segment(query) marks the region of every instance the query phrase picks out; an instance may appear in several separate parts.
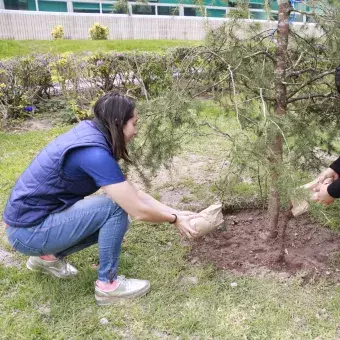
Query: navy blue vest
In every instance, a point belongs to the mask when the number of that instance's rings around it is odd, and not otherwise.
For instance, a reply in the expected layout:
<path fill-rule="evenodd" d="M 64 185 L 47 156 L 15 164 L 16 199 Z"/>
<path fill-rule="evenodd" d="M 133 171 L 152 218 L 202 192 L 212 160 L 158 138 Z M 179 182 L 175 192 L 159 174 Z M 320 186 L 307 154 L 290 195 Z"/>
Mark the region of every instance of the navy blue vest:
<path fill-rule="evenodd" d="M 30 227 L 41 223 L 49 214 L 59 212 L 71 206 L 78 201 L 95 192 L 99 189 L 93 180 L 80 181 L 75 182 L 68 179 L 63 175 L 63 163 L 67 152 L 74 148 L 85 146 L 100 146 L 112 152 L 103 133 L 93 125 L 92 121 L 82 121 L 69 131 L 61 135 L 48 144 L 38 155 L 18 179 L 12 191 L 3 214 L 3 220 L 9 225 L 13 227 Z"/>

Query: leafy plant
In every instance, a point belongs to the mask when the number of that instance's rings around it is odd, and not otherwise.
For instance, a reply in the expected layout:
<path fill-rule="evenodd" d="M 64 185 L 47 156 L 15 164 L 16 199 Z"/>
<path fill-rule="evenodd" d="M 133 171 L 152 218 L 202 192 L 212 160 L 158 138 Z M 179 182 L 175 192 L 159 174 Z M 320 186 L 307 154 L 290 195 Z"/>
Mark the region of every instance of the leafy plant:
<path fill-rule="evenodd" d="M 51 72 L 49 64 L 50 63 L 50 59 L 49 55 L 43 56 L 36 55 L 27 57 L 15 58 L 11 60 L 0 62 L 0 111 L 2 119 L 22 118 L 30 114 L 35 111 L 35 106 L 44 96 L 48 98 L 50 97 L 49 91 L 52 86 Z"/>
<path fill-rule="evenodd" d="M 249 4 L 249 0 L 238 0 L 236 3 L 236 7 L 232 8 L 230 8 L 228 12 L 227 17 L 231 19 L 249 19 L 250 17 Z"/>
<path fill-rule="evenodd" d="M 100 23 L 95 23 L 89 30 L 89 38 L 93 40 L 108 40 L 109 30 L 108 28 L 104 26 L 99 24 Z"/>
<path fill-rule="evenodd" d="M 128 1 L 126 0 L 117 0 L 113 6 L 112 12 L 118 14 L 130 14 L 129 12 Z"/>
<path fill-rule="evenodd" d="M 53 39 L 55 40 L 59 40 L 64 38 L 64 29 L 62 25 L 59 25 L 55 26 L 52 30 L 51 34 Z"/>

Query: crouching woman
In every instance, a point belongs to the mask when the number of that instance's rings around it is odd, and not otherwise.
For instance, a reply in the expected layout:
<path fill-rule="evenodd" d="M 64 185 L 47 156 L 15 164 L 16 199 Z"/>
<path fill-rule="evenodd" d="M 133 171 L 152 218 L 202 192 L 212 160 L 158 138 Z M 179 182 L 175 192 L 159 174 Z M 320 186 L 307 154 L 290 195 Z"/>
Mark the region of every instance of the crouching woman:
<path fill-rule="evenodd" d="M 180 233 L 190 238 L 196 234 L 195 230 L 191 229 L 189 223 L 194 214 L 178 211 L 159 202 L 143 192 L 137 190 L 124 176 L 117 162 L 121 159 L 128 160 L 127 145 L 136 134 L 137 114 L 134 103 L 128 98 L 117 93 L 108 93 L 99 99 L 94 106 L 95 120 L 81 122 L 67 132 L 56 138 L 43 149 L 18 179 L 12 191 L 4 211 L 3 219 L 7 225 L 7 236 L 14 249 L 29 257 L 27 264 L 28 269 L 44 272 L 60 278 L 65 278 L 77 275 L 77 269 L 65 261 L 65 257 L 92 245 L 98 243 L 99 257 L 98 279 L 95 284 L 95 297 L 98 304 L 109 304 L 121 299 L 130 299 L 144 295 L 151 289 L 148 280 L 126 279 L 117 275 L 121 246 L 128 224 L 128 215 L 140 221 L 159 223 L 166 222 L 174 224 Z M 101 187 L 106 195 L 97 195 L 85 198 L 95 192 Z"/>

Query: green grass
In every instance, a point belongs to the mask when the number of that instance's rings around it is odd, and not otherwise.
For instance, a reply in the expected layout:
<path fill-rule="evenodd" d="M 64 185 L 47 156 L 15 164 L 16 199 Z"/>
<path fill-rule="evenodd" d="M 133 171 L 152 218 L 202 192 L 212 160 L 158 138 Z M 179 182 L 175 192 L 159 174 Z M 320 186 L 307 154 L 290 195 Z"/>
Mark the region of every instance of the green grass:
<path fill-rule="evenodd" d="M 100 51 L 104 52 L 111 51 L 129 51 L 133 50 L 148 51 L 160 51 L 171 47 L 182 46 L 189 46 L 199 43 L 191 41 L 167 40 L 111 40 L 103 41 L 81 40 L 59 40 L 55 41 L 43 40 L 0 40 L 0 59 L 26 55 L 32 53 L 56 53 L 71 52 L 94 51 Z"/>
<path fill-rule="evenodd" d="M 30 132 L 18 134 L 8 134 L 0 131 L 0 171 L 1 175 L 0 204 L 0 210 L 2 211 L 8 195 L 16 179 L 37 153 L 41 149 L 52 139 L 67 129 L 67 127 L 61 127 L 48 131 Z"/>
<path fill-rule="evenodd" d="M 167 225 L 154 225 L 143 223 L 133 223 L 123 245 L 121 258 L 120 273 L 129 277 L 145 278 L 151 280 L 152 290 L 147 297 L 110 307 L 97 307 L 94 301 L 93 290 L 96 273 L 91 265 L 98 262 L 97 249 L 93 247 L 72 256 L 69 260 L 80 269 L 79 278 L 68 281 L 63 281 L 30 272 L 24 268 L 25 256 L 14 254 L 22 263 L 22 269 L 0 267 L 0 335 L 1 339 L 153 339 L 249 339 L 253 340 L 320 339 L 339 339 L 340 302 L 340 288 L 326 281 L 313 285 L 303 285 L 299 278 L 282 281 L 273 274 L 254 277 L 236 276 L 228 272 L 218 271 L 211 266 L 192 265 L 185 260 L 190 246 L 182 245 L 176 231 Z M 46 131 L 25 132 L 20 134 L 0 133 L 0 211 L 15 180 L 34 156 L 48 141 L 69 127 L 61 127 Z M 209 136 L 192 139 L 185 147 L 183 153 L 213 154 L 216 145 L 223 146 L 222 141 L 211 144 Z M 190 284 L 181 278 L 193 276 L 198 278 L 198 284 Z M 193 186 L 187 177 L 182 185 Z M 99 322 L 103 317 L 109 321 L 105 326 Z M 231 287 L 231 282 L 237 282 L 237 287 Z"/>

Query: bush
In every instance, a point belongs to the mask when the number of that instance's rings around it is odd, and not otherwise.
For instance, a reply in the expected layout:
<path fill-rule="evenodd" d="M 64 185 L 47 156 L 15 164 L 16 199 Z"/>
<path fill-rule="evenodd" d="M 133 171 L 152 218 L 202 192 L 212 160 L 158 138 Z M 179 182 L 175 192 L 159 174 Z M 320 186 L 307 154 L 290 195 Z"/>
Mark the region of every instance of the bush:
<path fill-rule="evenodd" d="M 86 52 L 80 54 L 72 53 L 65 53 L 57 55 L 37 55 L 11 59 L 4 61 L 0 61 L 0 119 L 4 121 L 14 118 L 24 118 L 33 114 L 37 110 L 45 110 L 47 104 L 50 100 L 50 95 L 55 96 L 66 102 L 65 107 L 66 116 L 69 121 L 76 121 L 88 118 L 90 114 L 88 110 L 92 103 L 101 95 L 109 91 L 118 91 L 122 93 L 127 93 L 133 97 L 152 100 L 158 96 L 164 96 L 173 87 L 173 79 L 179 74 L 183 75 L 196 69 L 202 71 L 200 61 L 191 63 L 191 70 L 180 70 L 180 66 L 188 51 L 182 48 L 169 50 L 166 54 L 138 52 L 108 53 L 98 52 L 94 53 Z"/>
<path fill-rule="evenodd" d="M 128 1 L 126 0 L 119 0 L 114 4 L 113 8 L 112 13 L 119 14 L 129 14 Z"/>
<path fill-rule="evenodd" d="M 54 58 L 53 62 L 51 62 L 51 66 L 53 71 L 54 78 L 60 85 L 63 92 L 68 91 L 72 91 L 76 92 L 79 87 L 79 83 L 84 76 L 83 72 L 87 71 L 86 70 L 86 63 L 82 58 L 75 54 L 70 52 L 66 52 L 61 54 Z"/>
<path fill-rule="evenodd" d="M 62 25 L 58 25 L 53 28 L 51 33 L 53 40 L 57 40 L 65 38 L 64 37 L 64 29 Z"/>
<path fill-rule="evenodd" d="M 249 17 L 249 11 L 248 9 L 238 8 L 231 8 L 228 13 L 227 17 L 231 19 L 248 19 Z"/>
<path fill-rule="evenodd" d="M 247 0 L 239 0 L 236 7 L 229 10 L 227 17 L 231 19 L 248 19 L 250 16 L 249 5 L 249 1 Z"/>
<path fill-rule="evenodd" d="M 49 90 L 52 86 L 52 83 L 50 67 L 50 58 L 47 54 L 41 56 L 37 55 L 12 59 L 0 63 L 0 117 L 5 120 L 12 118 L 23 118 L 31 113 L 35 111 L 35 105 L 40 101 L 43 96 L 49 97 Z"/>
<path fill-rule="evenodd" d="M 93 40 L 107 40 L 108 38 L 109 30 L 107 27 L 103 26 L 98 23 L 95 23 L 89 30 L 89 38 Z"/>
<path fill-rule="evenodd" d="M 152 53 L 106 53 L 98 52 L 87 58 L 89 77 L 94 84 L 92 85 L 105 92 L 114 90 L 118 90 L 124 92 L 128 92 L 135 97 L 146 97 L 151 98 L 163 94 L 171 87 L 171 79 L 173 72 L 170 61 L 171 59 L 170 55 L 163 55 Z"/>

